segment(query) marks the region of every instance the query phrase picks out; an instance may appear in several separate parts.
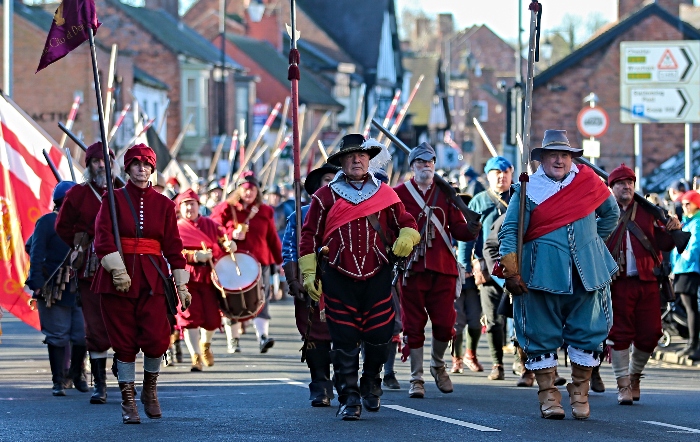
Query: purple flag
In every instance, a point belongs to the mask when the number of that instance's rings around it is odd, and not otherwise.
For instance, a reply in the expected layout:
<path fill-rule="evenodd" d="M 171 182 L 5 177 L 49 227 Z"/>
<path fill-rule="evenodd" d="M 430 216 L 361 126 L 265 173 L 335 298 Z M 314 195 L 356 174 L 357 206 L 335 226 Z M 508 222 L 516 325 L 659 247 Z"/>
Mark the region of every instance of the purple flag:
<path fill-rule="evenodd" d="M 89 26 L 96 32 L 100 24 L 97 18 L 94 0 L 63 0 L 54 14 L 54 19 L 50 28 L 42 55 L 36 73 L 62 58 L 89 38 Z"/>

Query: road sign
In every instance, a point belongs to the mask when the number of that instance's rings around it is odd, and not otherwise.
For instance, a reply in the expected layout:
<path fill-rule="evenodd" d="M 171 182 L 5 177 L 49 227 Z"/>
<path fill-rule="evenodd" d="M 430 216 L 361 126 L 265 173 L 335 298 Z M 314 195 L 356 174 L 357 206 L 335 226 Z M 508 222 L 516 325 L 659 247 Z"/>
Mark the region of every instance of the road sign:
<path fill-rule="evenodd" d="M 583 152 L 583 156 L 593 158 L 600 158 L 600 141 L 588 139 L 584 139 L 582 143 Z"/>
<path fill-rule="evenodd" d="M 700 122 L 700 41 L 659 41 L 655 42 L 622 42 L 620 46 L 620 98 L 622 123 L 689 123 Z"/>
<path fill-rule="evenodd" d="M 609 126 L 609 118 L 605 110 L 600 107 L 591 107 L 589 106 L 582 109 L 579 113 L 577 119 L 577 127 L 582 134 L 587 137 L 599 137 L 605 134 Z"/>

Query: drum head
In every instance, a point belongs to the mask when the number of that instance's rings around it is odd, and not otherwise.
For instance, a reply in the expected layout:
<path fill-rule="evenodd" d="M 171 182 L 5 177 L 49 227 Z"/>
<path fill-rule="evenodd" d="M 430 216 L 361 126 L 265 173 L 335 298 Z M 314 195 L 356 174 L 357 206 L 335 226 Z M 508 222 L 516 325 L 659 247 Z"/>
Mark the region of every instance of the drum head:
<path fill-rule="evenodd" d="M 261 276 L 261 268 L 258 262 L 249 254 L 242 252 L 238 252 L 234 254 L 236 261 L 233 260 L 230 255 L 223 256 L 216 264 L 215 268 L 218 278 L 218 282 L 223 289 L 227 291 L 247 291 L 258 282 Z"/>

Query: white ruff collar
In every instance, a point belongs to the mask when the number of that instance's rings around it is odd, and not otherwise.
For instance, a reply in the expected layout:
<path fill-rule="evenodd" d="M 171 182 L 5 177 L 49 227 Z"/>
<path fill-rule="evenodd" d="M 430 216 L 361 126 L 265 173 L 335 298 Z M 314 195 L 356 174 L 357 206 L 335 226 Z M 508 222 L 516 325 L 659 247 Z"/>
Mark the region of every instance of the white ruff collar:
<path fill-rule="evenodd" d="M 576 164 L 572 164 L 570 172 L 562 182 L 554 181 L 545 174 L 541 164 L 535 173 L 530 176 L 530 180 L 527 186 L 527 196 L 535 203 L 539 205 L 551 197 L 559 191 L 571 183 L 579 171 Z"/>

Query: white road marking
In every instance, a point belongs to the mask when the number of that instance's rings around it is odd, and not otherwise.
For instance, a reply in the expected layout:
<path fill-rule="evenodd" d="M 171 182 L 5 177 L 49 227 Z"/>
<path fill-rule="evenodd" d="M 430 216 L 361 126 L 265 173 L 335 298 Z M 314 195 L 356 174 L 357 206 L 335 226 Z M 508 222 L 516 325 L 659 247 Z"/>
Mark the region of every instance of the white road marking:
<path fill-rule="evenodd" d="M 484 432 L 500 432 L 501 430 L 467 422 L 445 417 L 408 408 L 396 405 L 383 405 L 383 407 L 419 416 L 444 422 L 477 430 Z"/>
<path fill-rule="evenodd" d="M 682 430 L 686 432 L 700 434 L 700 430 L 687 427 L 679 426 L 660 422 L 654 421 L 642 421 L 642 422 L 654 425 L 671 428 L 678 430 Z"/>

